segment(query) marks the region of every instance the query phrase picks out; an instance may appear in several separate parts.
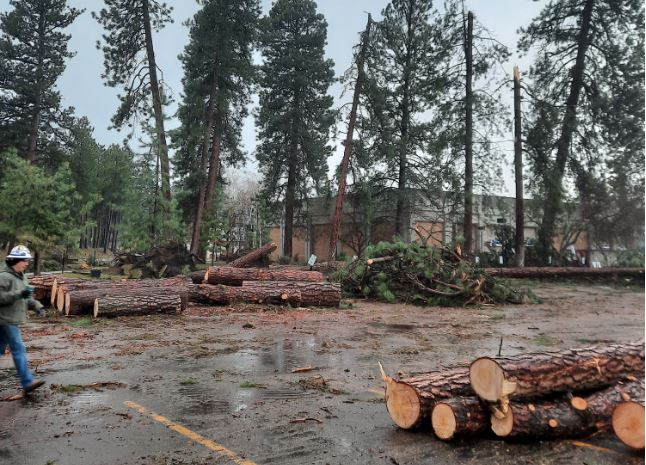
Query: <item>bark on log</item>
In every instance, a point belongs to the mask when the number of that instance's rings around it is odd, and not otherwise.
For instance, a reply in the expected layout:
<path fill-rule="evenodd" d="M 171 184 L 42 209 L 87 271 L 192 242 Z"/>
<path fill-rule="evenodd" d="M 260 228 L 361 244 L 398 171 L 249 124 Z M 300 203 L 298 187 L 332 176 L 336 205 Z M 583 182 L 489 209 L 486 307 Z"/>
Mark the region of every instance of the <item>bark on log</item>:
<path fill-rule="evenodd" d="M 299 306 L 301 301 L 301 293 L 299 289 L 292 289 L 286 290 L 278 287 L 265 285 L 252 288 L 220 285 L 214 285 L 202 284 L 200 285 L 193 285 L 189 287 L 188 297 L 189 301 L 199 303 L 215 305 L 225 305 L 239 302 L 269 304 Z"/>
<path fill-rule="evenodd" d="M 620 403 L 616 408 L 613 413 L 611 422 L 613 430 L 617 437 L 626 445 L 635 449 L 644 449 L 645 443 L 644 431 L 645 427 L 645 411 L 642 399 L 642 403 L 631 401 Z"/>
<path fill-rule="evenodd" d="M 200 284 L 204 283 L 204 280 L 206 272 L 205 270 L 200 270 L 202 271 L 195 271 L 190 274 L 190 278 L 193 284 Z"/>
<path fill-rule="evenodd" d="M 221 284 L 241 286 L 243 281 L 295 281 L 318 282 L 324 281 L 324 276 L 319 272 L 311 271 L 289 270 L 275 270 L 255 268 L 236 268 L 235 267 L 209 267 L 204 280 L 204 284 Z"/>
<path fill-rule="evenodd" d="M 470 435 L 485 432 L 489 427 L 489 413 L 487 409 L 477 397 L 463 397 L 461 398 L 453 398 L 437 401 L 432 410 L 432 415 L 431 420 L 434 431 L 437 437 L 443 440 L 448 440 L 458 436 Z"/>
<path fill-rule="evenodd" d="M 277 281 L 243 281 L 242 287 L 257 290 L 267 287 L 271 287 L 285 291 L 299 290 L 301 294 L 301 306 L 336 307 L 340 306 L 341 294 L 341 287 L 339 283 L 317 282 Z"/>
<path fill-rule="evenodd" d="M 501 357 L 495 358 L 483 357 L 476 360 L 470 366 L 470 378 L 473 389 L 481 399 L 492 402 L 505 401 L 509 395 L 515 399 L 521 398 L 538 397 L 543 395 L 576 390 L 594 389 L 612 384 L 625 379 L 630 375 L 640 376 L 644 375 L 644 342 L 611 345 L 604 347 L 574 349 L 551 353 L 524 354 L 513 357 Z"/>
<path fill-rule="evenodd" d="M 469 382 L 468 371 L 466 367 L 438 372 L 433 372 L 405 379 L 397 380 L 389 376 L 384 375 L 386 386 L 385 398 L 388 411 L 395 424 L 404 429 L 412 429 L 425 426 L 430 422 L 433 408 L 438 401 L 459 396 L 475 396 Z"/>
<path fill-rule="evenodd" d="M 567 267 L 525 267 L 523 268 L 484 268 L 483 272 L 491 276 L 497 276 L 509 278 L 547 278 L 570 277 L 627 277 L 644 279 L 644 268 L 611 268 L 613 267 L 601 268 Z"/>
<path fill-rule="evenodd" d="M 553 438 L 586 436 L 597 431 L 606 431 L 610 429 L 612 415 L 615 407 L 627 398 L 637 398 L 642 399 L 644 395 L 644 385 L 643 381 L 613 386 L 597 392 L 585 398 L 587 405 L 586 409 L 581 411 L 573 408 L 567 397 L 551 401 L 541 401 L 534 403 L 511 402 L 507 414 L 499 417 L 492 415 L 491 420 L 492 429 L 496 435 L 503 437 Z"/>
<path fill-rule="evenodd" d="M 179 314 L 182 310 L 182 302 L 179 294 L 175 293 L 169 293 L 164 290 L 150 289 L 146 292 L 142 291 L 117 295 L 112 295 L 95 298 L 93 305 L 93 312 L 94 318 L 100 317 L 114 317 L 128 315 L 144 315 L 164 313 Z"/>
<path fill-rule="evenodd" d="M 121 281 L 100 286 L 87 288 L 82 287 L 63 293 L 64 297 L 63 304 L 60 311 L 64 311 L 66 315 L 74 315 L 91 313 L 94 307 L 94 299 L 99 297 L 112 296 L 134 293 L 148 289 L 162 288 L 167 289 L 169 293 L 175 293 L 181 296 L 182 304 L 182 309 L 184 309 L 188 300 L 188 288 L 191 284 L 186 278 L 174 277 L 176 278 L 137 280 L 133 280 Z"/>
<path fill-rule="evenodd" d="M 271 242 L 259 248 L 254 250 L 243 256 L 229 263 L 228 266 L 240 268 L 247 267 L 259 260 L 263 257 L 271 253 L 277 249 L 277 244 Z"/>

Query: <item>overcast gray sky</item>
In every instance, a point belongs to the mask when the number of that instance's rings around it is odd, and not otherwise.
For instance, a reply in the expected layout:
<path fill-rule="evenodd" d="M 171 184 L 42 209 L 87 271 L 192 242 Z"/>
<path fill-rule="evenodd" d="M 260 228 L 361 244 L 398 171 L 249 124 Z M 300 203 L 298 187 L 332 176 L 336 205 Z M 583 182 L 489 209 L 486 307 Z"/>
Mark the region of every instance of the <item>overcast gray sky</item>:
<path fill-rule="evenodd" d="M 104 3 L 100 0 L 68 0 L 68 5 L 87 10 L 66 30 L 71 36 L 68 49 L 76 52 L 76 56 L 69 61 L 65 72 L 58 82 L 64 105 L 75 107 L 77 117 L 86 116 L 95 128 L 94 137 L 100 144 L 121 143 L 125 133 L 107 129 L 118 104 L 117 95 L 118 90 L 104 86 L 101 76 L 103 69 L 103 55 L 95 46 L 103 31 L 91 16 L 90 12 L 99 10 Z M 388 4 L 388 0 L 318 0 L 318 9 L 325 17 L 328 23 L 328 44 L 326 48 L 326 56 L 334 60 L 336 76 L 340 76 L 351 64 L 353 46 L 358 42 L 359 34 L 365 26 L 368 12 L 372 14 L 374 19 L 379 19 L 381 10 Z M 510 77 L 513 64 L 519 64 L 522 72 L 529 64 L 526 59 L 519 59 L 515 49 L 518 28 L 527 24 L 539 11 L 545 1 L 519 0 L 464 0 L 465 8 L 473 11 L 479 22 L 489 29 L 498 40 L 508 46 L 514 53 L 511 60 L 503 67 Z M 197 2 L 190 0 L 166 0 L 174 9 L 172 14 L 175 21 L 154 37 L 154 44 L 157 62 L 163 73 L 164 82 L 169 87 L 176 102 L 167 113 L 173 114 L 182 92 L 181 80 L 183 71 L 177 56 L 181 53 L 188 40 L 188 30 L 182 23 L 194 15 L 198 8 Z M 243 143 L 250 156 L 246 171 L 253 173 L 255 168 L 251 154 L 256 145 L 253 118 L 248 118 L 243 131 Z M 341 140 L 334 142 L 338 149 L 329 162 L 332 174 L 342 155 Z M 341 100 L 341 87 L 337 85 L 330 90 L 339 105 L 351 98 L 349 94 Z M 262 0 L 263 13 L 267 13 L 271 5 L 271 0 Z M 7 0 L 1 0 L 0 9 L 5 11 L 9 8 Z M 509 155 L 512 146 L 501 146 Z M 171 120 L 168 129 L 175 127 L 178 122 Z M 507 103 L 511 114 L 511 92 Z M 508 140 L 513 138 L 511 126 Z M 441 6 L 441 2 L 436 0 L 436 5 Z M 508 193 L 511 185 L 508 181 Z"/>

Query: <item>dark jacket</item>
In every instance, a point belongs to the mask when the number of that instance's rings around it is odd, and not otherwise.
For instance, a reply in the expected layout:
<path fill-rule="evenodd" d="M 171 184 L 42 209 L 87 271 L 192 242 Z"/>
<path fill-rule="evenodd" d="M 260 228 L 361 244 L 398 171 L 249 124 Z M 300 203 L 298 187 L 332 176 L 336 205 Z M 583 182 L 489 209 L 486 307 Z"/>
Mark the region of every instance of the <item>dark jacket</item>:
<path fill-rule="evenodd" d="M 22 273 L 18 273 L 5 264 L 0 271 L 0 325 L 17 325 L 26 322 L 26 314 L 28 307 L 37 311 L 44 307 L 41 303 L 32 298 L 26 299 L 21 296 L 22 292 L 28 283 L 25 277 Z"/>

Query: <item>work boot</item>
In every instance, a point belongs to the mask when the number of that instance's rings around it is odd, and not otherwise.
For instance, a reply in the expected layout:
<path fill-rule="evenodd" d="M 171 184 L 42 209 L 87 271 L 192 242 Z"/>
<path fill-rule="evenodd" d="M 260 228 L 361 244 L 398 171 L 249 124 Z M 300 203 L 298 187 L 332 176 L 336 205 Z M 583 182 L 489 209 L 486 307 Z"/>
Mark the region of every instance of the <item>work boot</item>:
<path fill-rule="evenodd" d="M 34 380 L 27 386 L 23 389 L 23 393 L 26 395 L 45 384 L 45 380 Z"/>

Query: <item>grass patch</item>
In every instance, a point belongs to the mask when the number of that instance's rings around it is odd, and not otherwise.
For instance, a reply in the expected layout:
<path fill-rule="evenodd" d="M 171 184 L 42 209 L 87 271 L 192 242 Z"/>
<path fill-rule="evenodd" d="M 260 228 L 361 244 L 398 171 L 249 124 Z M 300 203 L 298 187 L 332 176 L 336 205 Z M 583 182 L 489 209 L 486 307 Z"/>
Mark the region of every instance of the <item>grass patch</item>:
<path fill-rule="evenodd" d="M 540 334 L 538 335 L 532 339 L 532 341 L 535 345 L 544 346 L 552 346 L 557 344 L 558 340 L 555 338 L 548 336 L 544 334 Z"/>
<path fill-rule="evenodd" d="M 263 386 L 259 384 L 254 382 L 246 381 L 241 383 L 240 383 L 239 387 L 242 388 L 259 388 Z"/>
<path fill-rule="evenodd" d="M 192 378 L 188 378 L 180 381 L 180 385 L 186 386 L 187 385 L 193 385 L 198 384 L 198 381 Z"/>
<path fill-rule="evenodd" d="M 65 385 L 60 385 L 52 386 L 52 390 L 59 391 L 57 392 L 67 393 L 69 394 L 78 392 L 84 389 L 83 388 L 83 387 L 79 385 L 72 384 L 69 384 Z"/>
<path fill-rule="evenodd" d="M 68 325 L 72 327 L 79 328 L 84 328 L 92 326 L 94 323 L 94 321 L 92 317 L 86 316 L 69 322 Z"/>

